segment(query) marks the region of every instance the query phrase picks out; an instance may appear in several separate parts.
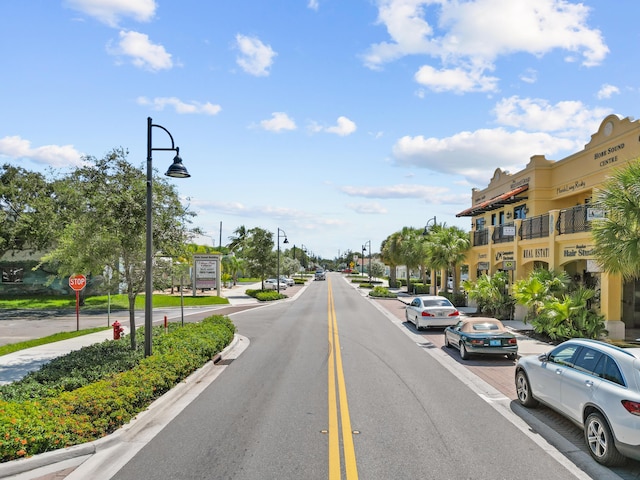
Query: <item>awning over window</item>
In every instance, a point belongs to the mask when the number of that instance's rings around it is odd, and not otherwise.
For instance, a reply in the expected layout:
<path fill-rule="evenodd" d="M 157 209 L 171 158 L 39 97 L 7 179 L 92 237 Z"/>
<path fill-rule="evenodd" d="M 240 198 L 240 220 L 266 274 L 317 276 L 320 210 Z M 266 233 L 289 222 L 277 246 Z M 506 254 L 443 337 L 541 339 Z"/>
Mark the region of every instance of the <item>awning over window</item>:
<path fill-rule="evenodd" d="M 483 202 L 457 214 L 456 217 L 470 217 L 501 208 L 502 206 L 518 202 L 526 199 L 529 197 L 518 197 L 518 195 L 528 190 L 528 184 L 527 184 Z"/>

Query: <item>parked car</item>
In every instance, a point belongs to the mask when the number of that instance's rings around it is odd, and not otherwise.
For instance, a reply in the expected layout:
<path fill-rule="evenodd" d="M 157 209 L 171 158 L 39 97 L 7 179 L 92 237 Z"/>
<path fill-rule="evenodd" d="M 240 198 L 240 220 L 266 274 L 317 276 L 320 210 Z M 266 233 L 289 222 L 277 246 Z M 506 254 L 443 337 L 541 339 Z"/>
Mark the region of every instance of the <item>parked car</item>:
<path fill-rule="evenodd" d="M 315 280 L 326 280 L 326 275 L 324 271 L 325 270 L 317 270 L 315 273 Z"/>
<path fill-rule="evenodd" d="M 602 465 L 613 466 L 623 464 L 626 456 L 640 461 L 640 348 L 622 348 L 596 340 L 572 339 L 561 344 L 546 354 L 521 358 L 516 366 L 515 381 L 518 400 L 524 407 L 535 407 L 540 402 L 550 407 L 583 428 L 585 441 L 593 458 Z"/>
<path fill-rule="evenodd" d="M 269 279 L 264 280 L 264 289 L 267 290 L 277 290 L 278 288 L 278 283 L 277 279 L 273 278 Z M 287 288 L 287 284 L 281 281 L 279 282 L 280 284 L 279 288 L 280 290 L 284 290 Z"/>
<path fill-rule="evenodd" d="M 295 285 L 295 281 L 292 278 L 288 277 L 281 276 L 280 278 L 281 282 L 285 283 L 286 285 L 290 287 Z"/>
<path fill-rule="evenodd" d="M 460 352 L 460 357 L 464 360 L 469 359 L 471 354 L 482 354 L 505 355 L 510 359 L 515 360 L 517 357 L 518 346 L 516 336 L 507 330 L 501 321 L 494 318 L 478 317 L 470 317 L 459 321 L 456 325 L 445 328 L 444 332 L 445 340 L 445 346 L 450 348 L 457 347 Z"/>
<path fill-rule="evenodd" d="M 444 327 L 454 325 L 457 323 L 460 317 L 460 313 L 446 297 L 433 296 L 422 296 L 414 298 L 410 304 L 406 306 L 405 313 L 406 320 L 413 323 L 417 329 L 433 327 Z"/>

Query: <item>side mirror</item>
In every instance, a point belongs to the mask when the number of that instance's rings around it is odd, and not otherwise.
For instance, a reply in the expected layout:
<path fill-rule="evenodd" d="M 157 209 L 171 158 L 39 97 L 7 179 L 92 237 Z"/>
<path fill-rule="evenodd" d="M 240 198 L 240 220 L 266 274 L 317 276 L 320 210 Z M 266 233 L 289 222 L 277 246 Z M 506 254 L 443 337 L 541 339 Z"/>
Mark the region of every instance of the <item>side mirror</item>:
<path fill-rule="evenodd" d="M 538 356 L 538 360 L 543 363 L 546 363 L 548 360 L 548 353 L 543 353 Z"/>

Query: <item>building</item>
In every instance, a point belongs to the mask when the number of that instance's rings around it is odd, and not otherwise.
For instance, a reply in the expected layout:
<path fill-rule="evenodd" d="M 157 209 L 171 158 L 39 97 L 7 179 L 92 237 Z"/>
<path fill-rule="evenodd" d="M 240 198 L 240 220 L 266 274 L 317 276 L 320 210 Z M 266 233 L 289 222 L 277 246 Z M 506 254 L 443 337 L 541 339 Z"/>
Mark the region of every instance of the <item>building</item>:
<path fill-rule="evenodd" d="M 488 186 L 484 190 L 472 189 L 472 207 L 457 214 L 457 217 L 470 217 L 472 249 L 467 257 L 470 279 L 474 280 L 484 273 L 493 274 L 499 271 L 510 271 L 512 282 L 525 278 L 536 268 L 565 271 L 576 281 L 596 289 L 595 307 L 605 318 L 610 338 L 625 338 L 625 329 L 640 329 L 640 280 L 625 282 L 620 276 L 603 273 L 593 258 L 593 241 L 590 233 L 592 221 L 603 216 L 604 212 L 592 203 L 593 194 L 615 168 L 619 168 L 640 157 L 640 122 L 610 114 L 603 121 L 584 149 L 558 161 L 548 160 L 542 155 L 533 156 L 523 170 L 513 174 L 497 169 Z M 518 308 L 516 318 L 522 319 L 526 312 Z"/>

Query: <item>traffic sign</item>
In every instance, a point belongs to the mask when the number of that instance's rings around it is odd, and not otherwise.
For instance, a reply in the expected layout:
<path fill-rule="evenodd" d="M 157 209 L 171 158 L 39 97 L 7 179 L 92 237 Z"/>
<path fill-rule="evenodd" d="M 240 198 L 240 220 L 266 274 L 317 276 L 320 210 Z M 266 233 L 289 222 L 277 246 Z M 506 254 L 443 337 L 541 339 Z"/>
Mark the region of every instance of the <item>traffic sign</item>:
<path fill-rule="evenodd" d="M 78 292 L 85 288 L 86 284 L 86 277 L 83 275 L 74 275 L 69 278 L 69 287 Z"/>

